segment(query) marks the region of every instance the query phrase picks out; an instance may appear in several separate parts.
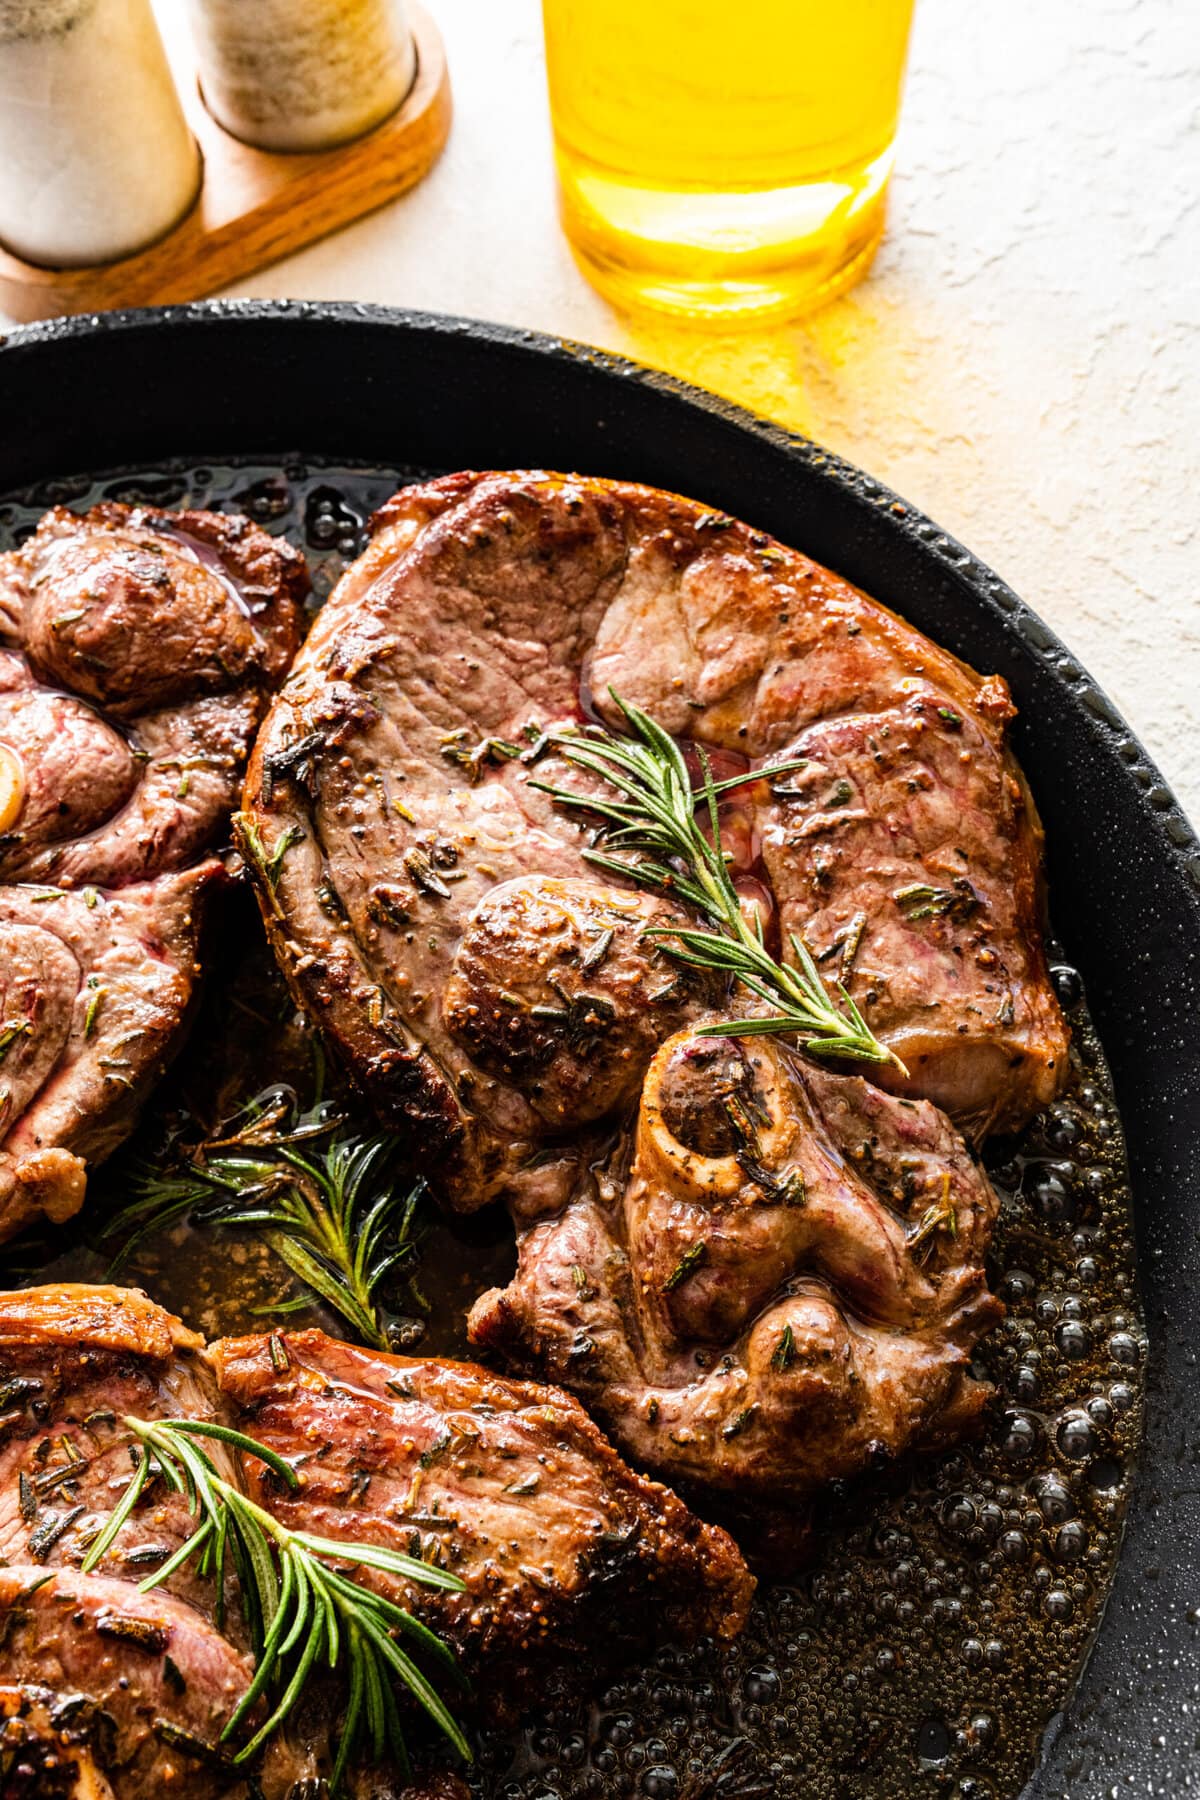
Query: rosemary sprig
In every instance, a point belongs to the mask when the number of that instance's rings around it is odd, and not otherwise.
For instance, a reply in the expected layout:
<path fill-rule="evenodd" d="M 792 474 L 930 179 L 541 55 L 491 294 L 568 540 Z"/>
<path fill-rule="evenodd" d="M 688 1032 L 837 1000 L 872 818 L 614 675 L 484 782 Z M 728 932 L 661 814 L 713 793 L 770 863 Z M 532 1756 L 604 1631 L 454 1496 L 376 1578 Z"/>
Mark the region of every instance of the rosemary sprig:
<path fill-rule="evenodd" d="M 838 1006 L 831 997 L 801 936 L 790 933 L 792 961 L 776 961 L 764 944 L 760 918 L 748 923 L 729 872 L 728 855 L 721 846 L 717 801 L 722 793 L 769 775 L 773 777 L 801 766 L 802 758 L 717 782 L 700 746 L 701 784 L 694 790 L 680 746 L 642 710 L 609 689 L 629 728 L 629 737 L 619 737 L 599 725 L 550 732 L 553 745 L 567 761 L 604 779 L 621 797 L 609 799 L 530 780 L 561 805 L 599 817 L 611 855 L 590 848 L 582 853 L 591 864 L 653 890 L 673 894 L 697 910 L 713 929 L 682 926 L 647 928 L 680 963 L 702 970 L 723 970 L 776 1010 L 767 1015 L 704 1026 L 700 1035 L 729 1036 L 794 1033 L 811 1054 L 902 1066 L 895 1054 L 878 1042 L 842 983 L 837 986 Z M 705 834 L 697 810 L 709 825 Z"/>
<path fill-rule="evenodd" d="M 219 1139 L 200 1146 L 189 1163 L 175 1169 L 146 1168 L 134 1177 L 135 1198 L 106 1225 L 105 1239 L 128 1233 L 108 1273 L 115 1276 L 144 1238 L 190 1215 L 199 1223 L 253 1228 L 306 1286 L 343 1317 L 365 1343 L 384 1350 L 393 1348 L 379 1294 L 387 1279 L 416 1257 L 416 1215 L 426 1189 L 423 1182 L 398 1187 L 388 1173 L 396 1141 L 383 1133 L 351 1131 L 341 1115 L 325 1101 L 302 1113 L 290 1088 L 274 1088 L 255 1098 Z M 408 1285 L 415 1306 L 424 1311 L 425 1304 L 411 1276 Z"/>
<path fill-rule="evenodd" d="M 363 1746 L 377 1760 L 390 1753 L 407 1776 L 409 1765 L 394 1683 L 406 1688 L 466 1760 L 472 1760 L 467 1740 L 435 1688 L 398 1641 L 405 1637 L 431 1653 L 462 1682 L 450 1647 L 404 1608 L 358 1584 L 339 1564 L 378 1569 L 427 1587 L 462 1593 L 465 1584 L 448 1571 L 381 1546 L 331 1540 L 285 1526 L 222 1475 L 198 1440 L 209 1439 L 256 1458 L 291 1490 L 299 1485 L 295 1472 L 279 1455 L 246 1435 L 213 1421 L 126 1418 L 122 1422 L 141 1446 L 133 1475 L 82 1564 L 84 1574 L 93 1570 L 110 1547 L 149 1484 L 158 1477 L 186 1498 L 197 1528 L 172 1556 L 139 1584 L 139 1592 L 150 1592 L 191 1559 L 216 1584 L 218 1628 L 223 1622 L 225 1572 L 232 1556 L 256 1659 L 255 1675 L 221 1731 L 219 1743 L 228 1743 L 269 1689 L 273 1703 L 267 1719 L 231 1757 L 235 1765 L 247 1763 L 290 1714 L 316 1670 L 342 1671 L 348 1696 L 330 1788 L 337 1795 L 351 1760 Z"/>
<path fill-rule="evenodd" d="M 951 1196 L 951 1176 L 945 1172 L 942 1176 L 942 1190 L 938 1200 L 926 1208 L 917 1224 L 908 1231 L 906 1241 L 909 1250 L 923 1252 L 916 1260 L 923 1261 L 928 1256 L 935 1234 L 943 1229 L 952 1240 L 956 1240 L 958 1235 L 957 1211 Z"/>

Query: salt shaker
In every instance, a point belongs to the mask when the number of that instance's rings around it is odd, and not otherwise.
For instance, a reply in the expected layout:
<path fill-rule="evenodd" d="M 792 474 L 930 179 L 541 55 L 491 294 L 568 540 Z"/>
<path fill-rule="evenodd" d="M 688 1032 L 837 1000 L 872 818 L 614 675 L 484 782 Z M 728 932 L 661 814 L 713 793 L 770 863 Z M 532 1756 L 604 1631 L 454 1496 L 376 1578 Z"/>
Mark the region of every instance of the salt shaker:
<path fill-rule="evenodd" d="M 326 149 L 367 132 L 400 106 L 415 75 L 415 48 L 401 0 L 259 0 L 189 0 L 201 91 L 210 114 L 231 134 L 257 147 L 280 152 Z"/>
<path fill-rule="evenodd" d="M 53 268 L 81 267 L 115 260 L 146 246 L 169 230 L 191 207 L 200 185 L 201 158 L 182 111 L 148 0 L 0 0 L 0 242 L 25 260 Z"/>

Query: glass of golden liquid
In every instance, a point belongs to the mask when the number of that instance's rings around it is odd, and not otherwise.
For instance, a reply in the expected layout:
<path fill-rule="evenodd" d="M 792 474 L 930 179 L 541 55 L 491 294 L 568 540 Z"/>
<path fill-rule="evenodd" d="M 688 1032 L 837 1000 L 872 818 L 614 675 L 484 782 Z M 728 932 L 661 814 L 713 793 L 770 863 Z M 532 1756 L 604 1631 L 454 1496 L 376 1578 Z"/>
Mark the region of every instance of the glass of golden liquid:
<path fill-rule="evenodd" d="M 564 229 L 587 276 L 615 304 L 729 323 L 794 316 L 846 289 L 864 272 L 881 237 L 914 0 L 586 0 L 543 0 L 548 74 Z"/>

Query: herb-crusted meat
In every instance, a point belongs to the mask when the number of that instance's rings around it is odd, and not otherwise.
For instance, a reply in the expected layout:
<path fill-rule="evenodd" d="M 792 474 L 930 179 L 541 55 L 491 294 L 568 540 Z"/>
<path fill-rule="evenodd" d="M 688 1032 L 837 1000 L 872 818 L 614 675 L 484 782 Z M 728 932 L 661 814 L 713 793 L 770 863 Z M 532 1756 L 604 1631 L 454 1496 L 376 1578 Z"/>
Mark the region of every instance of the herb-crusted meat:
<path fill-rule="evenodd" d="M 78 1567 L 129 1473 L 131 1438 L 121 1417 L 219 1417 L 221 1406 L 200 1338 L 138 1291 L 66 1284 L 0 1295 L 0 1399 L 5 1403 L 0 1451 L 0 1561 L 49 1567 Z M 160 1492 L 153 1507 L 138 1510 L 103 1559 L 99 1574 L 136 1583 L 161 1565 L 190 1535 L 194 1525 L 183 1498 Z M 207 1588 L 188 1566 L 169 1577 L 172 1593 L 207 1606 Z"/>
<path fill-rule="evenodd" d="M 0 1708 L 8 1696 L 12 1713 L 25 1717 L 34 1739 L 46 1736 L 39 1712 L 53 1731 L 57 1714 L 80 1731 L 80 1788 L 65 1790 L 72 1800 L 90 1790 L 81 1782 L 98 1776 L 107 1785 L 90 1789 L 101 1800 L 159 1800 L 164 1793 L 186 1800 L 249 1800 L 254 1790 L 225 1765 L 215 1747 L 221 1726 L 252 1677 L 253 1662 L 192 1607 L 160 1591 L 142 1596 L 131 1583 L 61 1568 L 48 1572 L 38 1564 L 0 1568 L 0 1626 L 5 1630 L 0 1679 Z M 282 1800 L 287 1787 L 271 1784 L 271 1799 Z"/>
<path fill-rule="evenodd" d="M 372 544 L 332 595 L 263 727 L 246 782 L 244 842 L 276 953 L 303 1003 L 337 1046 L 383 1118 L 409 1132 L 453 1206 L 568 1188 L 567 1161 L 550 1177 L 538 1147 L 584 1122 L 554 1083 L 565 1068 L 546 1036 L 553 1023 L 569 1037 L 597 938 L 548 924 L 547 900 L 586 880 L 589 908 L 631 902 L 580 860 L 589 832 L 533 783 L 581 787 L 584 777 L 546 749 L 542 728 L 580 719 L 587 704 L 616 725 L 610 686 L 676 734 L 745 765 L 801 760 L 786 780 L 751 783 L 739 799 L 740 852 L 759 884 L 771 930 L 802 931 L 825 972 L 844 981 L 876 1034 L 908 1067 L 878 1074 L 900 1091 L 933 1099 L 974 1135 L 1015 1126 L 1055 1095 L 1065 1072 L 1066 1030 L 1047 976 L 1039 923 L 1039 822 L 1004 739 L 1011 706 L 1000 678 L 983 680 L 871 599 L 796 552 L 696 503 L 630 484 L 535 474 L 460 475 L 397 495 L 377 518 Z M 637 1044 L 622 1017 L 594 1007 L 587 1058 L 596 1084 L 590 1120 L 626 1102 L 651 1048 L 687 1019 L 643 1004 L 671 981 L 669 958 L 657 951 L 662 974 L 641 982 Z M 515 979 L 533 958 L 542 957 L 543 988 L 536 997 Z M 483 961 L 486 993 L 473 991 Z"/>
<path fill-rule="evenodd" d="M 301 1486 L 291 1495 L 267 1478 L 252 1491 L 287 1525 L 300 1521 L 321 1535 L 375 1542 L 441 1563 L 467 1583 L 463 1594 L 402 1586 L 381 1573 L 369 1578 L 454 1645 L 487 1714 L 512 1719 L 553 1684 L 562 1689 L 663 1639 L 732 1638 L 744 1625 L 753 1583 L 726 1533 L 700 1523 L 672 1493 L 630 1471 L 575 1401 L 558 1390 L 505 1380 L 473 1365 L 387 1356 L 310 1331 L 218 1341 L 212 1350 L 223 1393 L 240 1408 L 239 1425 L 296 1467 Z"/>
<path fill-rule="evenodd" d="M 813 1067 L 770 1038 L 729 1040 L 682 1033 L 664 1043 L 647 1072 L 630 1159 L 624 1147 L 590 1173 L 564 1208 L 518 1220 L 519 1268 L 509 1287 L 482 1295 L 471 1316 L 472 1339 L 517 1366 L 545 1373 L 578 1392 L 633 1460 L 663 1478 L 774 1508 L 906 1450 L 948 1441 L 977 1415 L 989 1391 L 969 1374 L 972 1347 L 1003 1310 L 987 1288 L 984 1261 L 997 1209 L 994 1192 L 948 1121 L 931 1104 L 892 1097 L 862 1079 Z"/>
<path fill-rule="evenodd" d="M 95 1572 L 83 1575 L 79 1565 L 131 1476 L 131 1439 L 121 1416 L 214 1418 L 221 1404 L 197 1335 L 136 1291 L 71 1284 L 0 1294 L 0 1671 L 0 1702 L 11 1714 L 8 1738 L 24 1734 L 33 1768 L 49 1750 L 46 1739 L 71 1726 L 82 1795 L 86 1778 L 106 1782 L 94 1792 L 120 1800 L 155 1800 L 163 1791 L 193 1800 L 217 1800 L 251 1793 L 214 1751 L 221 1728 L 253 1673 L 232 1580 L 225 1629 L 215 1623 L 213 1588 L 189 1566 L 169 1576 L 166 1586 L 143 1596 L 136 1584 L 160 1567 L 195 1529 L 182 1496 L 154 1489 L 134 1512 Z M 289 1783 L 266 1789 L 279 1800 Z"/>
<path fill-rule="evenodd" d="M 280 966 L 383 1117 L 402 1131 L 446 1202 L 467 1209 L 503 1195 L 519 1230 L 518 1277 L 475 1307 L 474 1341 L 578 1391 L 639 1463 L 707 1489 L 773 1502 L 965 1428 L 984 1398 L 967 1370 L 973 1344 L 999 1314 L 983 1273 L 996 1200 L 960 1137 L 1016 1127 L 1055 1095 L 1067 1071 L 1067 1031 L 1049 980 L 1041 938 L 1040 825 L 1004 735 L 1013 710 L 1001 679 L 981 678 L 863 593 L 762 533 L 675 496 L 623 483 L 541 474 L 461 475 L 399 494 L 378 516 L 371 545 L 334 593 L 265 722 L 246 780 L 243 836 Z M 766 947 L 802 938 L 829 984 L 842 982 L 896 1065 L 871 1064 L 868 1079 L 806 1064 L 782 1043 L 746 1036 L 750 1052 L 692 1034 L 707 1023 L 761 1012 L 765 997 L 674 961 L 660 934 L 689 915 L 671 890 L 632 893 L 618 869 L 588 859 L 602 814 L 562 803 L 561 789 L 611 802 L 614 791 L 563 744 L 562 729 L 594 715 L 618 731 L 626 720 L 613 694 L 674 736 L 697 766 L 748 779 L 720 802 L 719 829 L 739 905 L 760 917 Z"/>
<path fill-rule="evenodd" d="M 207 892 L 224 877 L 221 864 L 210 858 L 195 867 L 105 892 L 0 886 L 0 1240 L 41 1216 L 55 1224 L 75 1214 L 84 1199 L 88 1165 L 102 1160 L 125 1138 L 178 1039 L 195 988 L 202 903 Z"/>
<path fill-rule="evenodd" d="M 0 557 L 0 1240 L 39 1217 L 64 1220 L 82 1204 L 88 1170 L 127 1135 L 143 1099 L 179 1038 L 195 986 L 201 910 L 222 869 L 209 853 L 226 826 L 267 689 L 282 675 L 298 641 L 298 604 L 307 586 L 302 557 L 243 518 L 195 512 L 169 513 L 108 503 L 80 517 L 56 507 L 20 549 Z"/>
<path fill-rule="evenodd" d="M 338 1739 L 342 1688 L 326 1678 L 242 1779 L 219 1737 L 253 1674 L 235 1576 L 229 1571 L 223 1615 L 212 1582 L 190 1561 L 145 1595 L 137 1587 L 189 1538 L 197 1522 L 163 1478 L 153 1479 L 93 1571 L 80 1566 L 132 1475 L 130 1418 L 211 1420 L 236 1427 L 280 1454 L 298 1476 L 294 1491 L 247 1455 L 205 1439 L 205 1448 L 233 1486 L 248 1492 L 285 1525 L 344 1543 L 382 1544 L 452 1569 L 466 1584 L 461 1596 L 358 1568 L 355 1579 L 380 1585 L 446 1639 L 488 1716 L 512 1718 L 659 1638 L 731 1637 L 743 1626 L 754 1584 L 730 1538 L 694 1517 L 675 1495 L 630 1471 L 573 1399 L 560 1391 L 506 1380 L 470 1364 L 408 1359 L 355 1349 L 315 1331 L 222 1340 L 210 1347 L 137 1291 L 71 1284 L 0 1295 L 0 1733 L 38 1771 L 69 1722 L 73 1799 L 147 1800 L 163 1790 L 193 1800 L 287 1800 L 328 1778 Z M 412 1792 L 461 1794 L 450 1778 Z M 376 1792 L 368 1773 L 352 1792 Z"/>

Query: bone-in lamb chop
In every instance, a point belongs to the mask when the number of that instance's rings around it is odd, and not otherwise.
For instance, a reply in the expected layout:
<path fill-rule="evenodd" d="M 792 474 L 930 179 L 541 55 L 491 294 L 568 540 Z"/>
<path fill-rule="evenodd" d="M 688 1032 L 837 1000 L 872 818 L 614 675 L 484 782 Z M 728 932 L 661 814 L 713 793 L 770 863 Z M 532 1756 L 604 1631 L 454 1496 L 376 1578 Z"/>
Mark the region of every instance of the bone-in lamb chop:
<path fill-rule="evenodd" d="M 189 1567 L 171 1576 L 166 1587 L 142 1596 L 136 1586 L 186 1540 L 194 1526 L 180 1497 L 159 1490 L 125 1526 L 100 1572 L 80 1573 L 85 1552 L 130 1480 L 130 1437 L 120 1416 L 213 1418 L 219 1410 L 215 1384 L 197 1336 L 136 1291 L 68 1285 L 0 1295 L 0 1648 L 0 1701 L 11 1715 L 6 1737 L 40 1778 L 61 1769 L 62 1738 L 65 1733 L 80 1774 L 63 1798 L 111 1791 L 115 1800 L 156 1800 L 164 1792 L 191 1800 L 217 1800 L 249 1790 L 198 1748 L 211 1744 L 254 1673 L 234 1594 L 224 1632 L 215 1625 L 212 1590 Z"/>
<path fill-rule="evenodd" d="M 122 1417 L 220 1419 L 281 1454 L 299 1477 L 294 1493 L 246 1459 L 229 1458 L 231 1476 L 283 1522 L 343 1542 L 386 1544 L 453 1569 L 466 1585 L 461 1596 L 371 1576 L 452 1644 L 487 1716 L 507 1718 L 540 1702 L 556 1681 L 568 1684 L 662 1635 L 731 1637 L 743 1624 L 754 1584 L 726 1534 L 699 1522 L 672 1494 L 628 1470 L 575 1402 L 563 1393 L 507 1381 L 472 1366 L 359 1351 L 313 1331 L 218 1341 L 207 1354 L 198 1338 L 138 1293 L 112 1288 L 56 1287 L 0 1296 L 3 1454 L 0 1470 L 0 1702 L 26 1735 L 28 1756 L 54 1742 L 58 1719 L 74 1726 L 76 1759 L 91 1760 L 118 1800 L 171 1791 L 198 1800 L 248 1792 L 214 1746 L 252 1671 L 232 1580 L 222 1629 L 217 1626 L 212 1588 L 189 1565 L 146 1596 L 135 1588 L 191 1531 L 184 1506 L 160 1484 L 150 1489 L 94 1573 L 80 1573 L 82 1559 L 130 1477 L 130 1436 Z M 337 1725 L 329 1705 L 316 1707 L 253 1774 L 267 1800 L 283 1800 L 295 1780 L 327 1774 L 320 1739 Z"/>
<path fill-rule="evenodd" d="M 863 1080 L 813 1067 L 771 1039 L 730 1040 L 679 1033 L 660 1048 L 645 1078 L 632 1151 L 619 1147 L 614 1166 L 596 1168 L 560 1212 L 518 1222 L 520 1265 L 510 1287 L 483 1295 L 471 1314 L 471 1338 L 519 1367 L 536 1368 L 578 1391 L 635 1463 L 688 1488 L 712 1490 L 729 1502 L 795 1510 L 795 1498 L 910 1448 L 948 1442 L 976 1417 L 989 1391 L 969 1374 L 970 1349 L 1003 1311 L 987 1287 L 983 1261 L 996 1213 L 995 1194 L 946 1118 L 928 1103 L 896 1099 Z"/>
<path fill-rule="evenodd" d="M 267 692 L 279 680 L 295 648 L 307 576 L 299 553 L 243 518 L 196 512 L 171 513 L 107 503 L 80 517 L 56 507 L 21 548 L 0 558 L 0 1240 L 39 1217 L 59 1222 L 79 1210 L 89 1168 L 127 1136 L 147 1091 L 177 1045 L 195 986 L 202 907 L 223 866 L 209 853 L 225 828 Z"/>
<path fill-rule="evenodd" d="M 630 1660 L 656 1639 L 732 1638 L 742 1627 L 753 1585 L 730 1539 L 696 1519 L 672 1492 L 629 1471 L 576 1401 L 556 1389 L 505 1380 L 471 1364 L 388 1356 L 308 1331 L 218 1341 L 211 1351 L 222 1391 L 237 1406 L 239 1426 L 302 1471 L 302 1485 L 294 1495 L 281 1494 L 268 1478 L 251 1489 L 286 1524 L 301 1519 L 320 1535 L 381 1543 L 445 1565 L 467 1583 L 463 1594 L 433 1591 L 403 1598 L 456 1649 L 475 1681 L 484 1714 L 504 1722 L 527 1710 L 531 1697 L 577 1685 L 580 1672 Z M 394 1577 L 371 1575 L 384 1592 L 395 1592 Z"/>
<path fill-rule="evenodd" d="M 1012 709 L 1002 679 L 982 679 L 860 591 L 762 533 L 658 490 L 575 477 L 463 474 L 398 494 L 377 518 L 371 545 L 332 594 L 262 727 L 243 800 L 260 900 L 276 952 L 301 1001 L 338 1047 L 377 1110 L 437 1158 L 445 1198 L 462 1209 L 530 1185 L 521 1171 L 544 1141 L 577 1122 L 538 1111 L 538 1073 L 482 1058 L 472 1017 L 443 999 L 461 987 L 460 945 L 483 937 L 498 884 L 586 878 L 586 828 L 529 781 L 580 783 L 556 756 L 530 763 L 539 727 L 578 719 L 585 704 L 619 727 L 610 687 L 671 731 L 745 765 L 805 758 L 803 769 L 743 791 L 741 850 L 779 925 L 804 932 L 814 954 L 846 983 L 875 1033 L 908 1067 L 888 1077 L 901 1092 L 932 1099 L 974 1133 L 1017 1126 L 1054 1096 L 1065 1074 L 1067 1033 L 1045 969 L 1039 910 L 1041 828 L 1004 736 Z M 538 946 L 534 917 L 506 927 L 514 960 L 544 948 L 553 985 L 537 1021 L 569 1040 L 586 1014 L 603 922 Z M 593 1018 L 591 1066 L 632 1070 L 681 1020 L 668 1008 L 635 1047 Z M 590 888 L 588 906 L 631 901 L 609 881 Z M 506 1004 L 514 1039 L 530 1030 L 524 1001 Z M 659 991 L 679 973 L 664 956 Z"/>
<path fill-rule="evenodd" d="M 1012 708 L 1002 679 L 980 677 L 873 600 L 767 535 L 684 499 L 628 484 L 540 474 L 460 475 L 398 494 L 376 519 L 371 544 L 333 594 L 264 723 L 246 779 L 243 836 L 272 943 L 287 978 L 384 1119 L 402 1131 L 445 1203 L 465 1211 L 501 1195 L 513 1211 L 521 1252 L 516 1282 L 476 1306 L 474 1340 L 581 1393 L 633 1459 L 698 1486 L 774 1502 L 964 1428 L 984 1397 L 966 1370 L 973 1345 L 999 1313 L 982 1272 L 996 1201 L 959 1136 L 1015 1127 L 1055 1096 L 1067 1071 L 1067 1031 L 1048 977 L 1040 924 L 1040 823 L 1004 736 Z M 781 1044 L 741 1054 L 690 1032 L 763 1010 L 761 998 L 674 959 L 661 931 L 697 922 L 677 892 L 644 893 L 588 859 L 599 822 L 546 790 L 615 797 L 563 742 L 562 727 L 591 718 L 625 729 L 615 696 L 640 708 L 721 778 L 762 771 L 721 800 L 721 837 L 742 906 L 756 908 L 768 945 L 802 937 L 829 981 L 843 983 L 877 1039 L 903 1062 L 857 1075 L 812 1067 Z"/>

